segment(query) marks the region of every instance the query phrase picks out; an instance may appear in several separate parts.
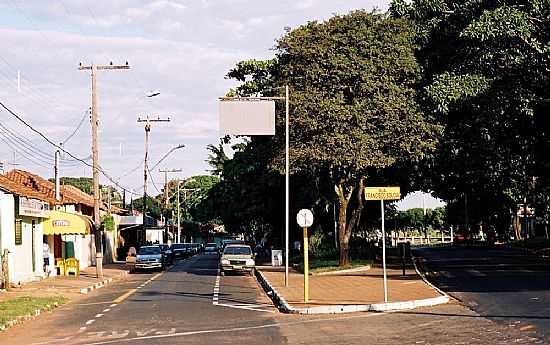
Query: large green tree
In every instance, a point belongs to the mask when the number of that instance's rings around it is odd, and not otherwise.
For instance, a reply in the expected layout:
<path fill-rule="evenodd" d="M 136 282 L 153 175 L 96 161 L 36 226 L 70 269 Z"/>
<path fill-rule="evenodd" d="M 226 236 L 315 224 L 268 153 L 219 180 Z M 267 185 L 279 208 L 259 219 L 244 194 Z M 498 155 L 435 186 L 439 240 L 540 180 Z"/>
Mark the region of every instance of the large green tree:
<path fill-rule="evenodd" d="M 336 16 L 325 22 L 311 22 L 287 33 L 278 41 L 276 58 L 267 62 L 249 61 L 238 64 L 228 75 L 243 82 L 239 92 L 244 95 L 289 84 L 291 89 L 290 133 L 291 143 L 291 165 L 293 174 L 304 173 L 317 178 L 332 189 L 332 198 L 338 201 L 340 264 L 345 266 L 349 260 L 349 242 L 352 232 L 360 222 L 364 201 L 364 188 L 371 176 L 380 176 L 383 170 L 421 159 L 434 146 L 433 135 L 438 129 L 434 122 L 425 119 L 418 106 L 415 85 L 420 80 L 420 70 L 414 55 L 414 31 L 406 19 L 390 19 L 384 14 L 356 11 L 344 16 Z M 273 139 L 272 165 L 281 171 L 284 148 L 284 136 L 280 134 Z M 284 124 L 284 118 L 279 111 L 277 123 L 279 130 Z"/>
<path fill-rule="evenodd" d="M 538 198 L 532 178 L 547 175 L 548 157 L 539 153 L 544 149 L 548 131 L 547 110 L 544 106 L 549 91 L 549 54 L 550 2 L 546 0 L 509 0 L 489 1 L 467 0 L 421 0 L 409 1 L 398 0 L 392 2 L 391 11 L 394 17 L 411 19 L 415 26 L 418 46 L 417 55 L 424 72 L 421 88 L 425 101 L 425 110 L 445 122 L 445 130 L 434 159 L 425 166 L 429 177 L 427 181 L 439 196 L 450 202 L 450 214 L 459 214 L 468 229 L 471 222 L 492 222 L 505 228 L 506 224 L 501 221 L 510 218 L 510 212 L 515 213 L 517 204 Z M 539 178 L 540 190 L 545 190 L 548 179 Z"/>

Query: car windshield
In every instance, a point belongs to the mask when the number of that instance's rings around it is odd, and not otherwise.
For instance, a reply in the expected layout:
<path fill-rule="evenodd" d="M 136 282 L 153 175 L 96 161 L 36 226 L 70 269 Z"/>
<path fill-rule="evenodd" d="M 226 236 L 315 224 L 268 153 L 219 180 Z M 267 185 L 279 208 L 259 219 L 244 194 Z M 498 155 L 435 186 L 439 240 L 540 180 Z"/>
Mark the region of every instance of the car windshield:
<path fill-rule="evenodd" d="M 226 247 L 224 251 L 224 254 L 233 255 L 251 255 L 251 251 L 250 247 L 242 246 L 229 246 L 231 247 Z"/>
<path fill-rule="evenodd" d="M 143 247 L 139 249 L 138 255 L 151 255 L 160 254 L 160 248 L 158 247 Z"/>
<path fill-rule="evenodd" d="M 162 251 L 168 250 L 169 248 L 169 246 L 167 245 L 159 245 L 159 247 L 160 247 Z"/>
<path fill-rule="evenodd" d="M 215 245 L 207 245 L 205 248 L 205 250 L 210 251 L 215 251 L 217 249 Z"/>
<path fill-rule="evenodd" d="M 172 248 L 175 249 L 180 249 L 184 248 L 184 245 L 179 243 L 175 244 L 172 244 Z"/>

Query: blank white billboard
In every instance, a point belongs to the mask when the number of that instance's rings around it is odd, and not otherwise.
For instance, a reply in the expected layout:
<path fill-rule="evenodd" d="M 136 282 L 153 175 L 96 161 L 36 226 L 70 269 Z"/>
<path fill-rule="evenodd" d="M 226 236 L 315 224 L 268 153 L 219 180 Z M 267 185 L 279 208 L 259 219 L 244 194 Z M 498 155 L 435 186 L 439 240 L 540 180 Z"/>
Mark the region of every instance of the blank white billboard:
<path fill-rule="evenodd" d="M 219 106 L 219 117 L 220 133 L 222 136 L 229 135 L 275 135 L 275 101 L 266 100 L 250 101 L 222 100 Z"/>

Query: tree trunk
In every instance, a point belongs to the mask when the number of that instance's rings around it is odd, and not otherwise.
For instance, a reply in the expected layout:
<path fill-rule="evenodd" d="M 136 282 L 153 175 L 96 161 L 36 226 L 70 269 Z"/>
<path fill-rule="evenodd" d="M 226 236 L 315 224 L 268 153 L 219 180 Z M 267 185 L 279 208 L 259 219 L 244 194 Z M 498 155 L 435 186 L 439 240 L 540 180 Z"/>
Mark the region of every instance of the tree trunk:
<path fill-rule="evenodd" d="M 335 191 L 338 197 L 339 203 L 338 234 L 340 249 L 339 266 L 344 266 L 349 265 L 350 261 L 349 252 L 349 243 L 353 229 L 359 224 L 363 206 L 363 198 L 362 196 L 364 188 L 364 181 L 361 177 L 357 187 L 351 187 L 346 190 L 342 183 L 335 185 Z M 354 191 L 356 191 L 357 203 L 350 205 L 350 200 Z M 351 216 L 348 221 L 348 207 L 351 207 L 350 212 Z"/>

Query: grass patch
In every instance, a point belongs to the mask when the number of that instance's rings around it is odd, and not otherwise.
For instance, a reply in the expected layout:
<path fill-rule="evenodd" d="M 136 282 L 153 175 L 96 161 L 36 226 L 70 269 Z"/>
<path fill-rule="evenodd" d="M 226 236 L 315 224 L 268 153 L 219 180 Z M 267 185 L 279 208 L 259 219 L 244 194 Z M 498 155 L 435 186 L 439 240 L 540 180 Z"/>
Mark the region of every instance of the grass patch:
<path fill-rule="evenodd" d="M 310 258 L 309 263 L 309 271 L 312 273 L 319 273 L 337 271 L 351 269 L 359 267 L 373 264 L 373 260 L 363 259 L 352 260 L 349 265 L 343 266 L 339 266 L 339 259 L 314 259 Z M 299 272 L 303 273 L 303 262 L 298 264 L 296 268 Z"/>
<path fill-rule="evenodd" d="M 37 310 L 45 311 L 53 309 L 67 301 L 67 299 L 61 296 L 43 297 L 35 297 L 24 296 L 1 302 L 0 303 L 0 327 L 6 326 L 7 323 L 18 318 L 33 314 Z"/>

